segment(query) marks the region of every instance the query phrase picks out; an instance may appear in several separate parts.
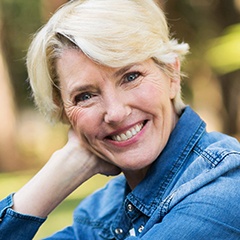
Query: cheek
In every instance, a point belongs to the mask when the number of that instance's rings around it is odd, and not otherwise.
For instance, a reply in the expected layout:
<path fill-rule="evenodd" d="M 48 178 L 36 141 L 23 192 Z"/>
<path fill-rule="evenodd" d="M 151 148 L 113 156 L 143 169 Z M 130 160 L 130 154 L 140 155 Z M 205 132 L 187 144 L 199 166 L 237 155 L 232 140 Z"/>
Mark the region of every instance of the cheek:
<path fill-rule="evenodd" d="M 95 111 L 92 109 L 84 109 L 77 107 L 66 108 L 66 114 L 73 128 L 78 135 L 83 135 L 85 136 L 93 134 L 92 132 L 94 128 L 95 130 L 98 123 L 98 117 L 97 111 Z"/>
<path fill-rule="evenodd" d="M 156 105 L 160 105 L 165 104 L 169 100 L 170 103 L 170 96 L 168 96 L 169 92 L 169 88 L 168 88 L 162 84 L 152 80 L 145 83 L 142 83 L 141 90 L 137 92 L 138 97 L 137 97 L 140 104 L 150 109 L 157 107 Z"/>
<path fill-rule="evenodd" d="M 77 122 L 78 124 L 79 119 L 81 119 L 84 114 L 83 113 L 82 109 L 81 109 L 77 107 L 65 107 L 65 111 L 66 115 L 69 120 L 69 121 L 73 127 L 76 126 Z"/>

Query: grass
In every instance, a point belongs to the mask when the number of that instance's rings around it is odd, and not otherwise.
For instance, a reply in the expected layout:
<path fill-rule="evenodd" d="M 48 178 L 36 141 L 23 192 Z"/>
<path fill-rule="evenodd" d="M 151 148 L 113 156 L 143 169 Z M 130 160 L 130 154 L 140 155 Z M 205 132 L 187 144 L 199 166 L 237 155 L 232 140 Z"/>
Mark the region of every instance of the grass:
<path fill-rule="evenodd" d="M 95 190 L 105 185 L 109 178 L 104 176 L 98 175 L 89 180 L 81 186 L 60 204 L 50 215 L 46 221 L 42 226 L 36 235 L 34 239 L 35 240 L 41 239 L 48 236 L 61 229 L 67 226 L 72 224 L 72 215 L 73 211 L 80 201 Z M 0 195 L 0 199 L 2 199 L 8 195 L 12 192 L 16 192 L 19 188 L 20 189 L 34 174 L 33 170 L 28 172 L 6 173 L 0 174 L 0 184 L 1 188 Z"/>

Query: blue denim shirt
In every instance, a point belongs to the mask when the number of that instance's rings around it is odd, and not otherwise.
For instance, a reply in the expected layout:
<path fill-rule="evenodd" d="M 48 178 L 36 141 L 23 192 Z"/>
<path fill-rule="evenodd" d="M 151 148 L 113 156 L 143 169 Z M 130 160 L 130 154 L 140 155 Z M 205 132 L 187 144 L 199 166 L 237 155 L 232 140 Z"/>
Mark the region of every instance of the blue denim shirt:
<path fill-rule="evenodd" d="M 119 239 L 133 240 L 137 239 L 148 240 L 200 240 L 204 239 L 213 240 L 240 240 L 240 143 L 235 139 L 217 132 L 207 133 L 205 129 L 205 124 L 191 108 L 187 107 L 175 127 L 164 150 L 152 165 L 143 181 L 131 192 L 123 175 L 110 181 L 105 188 L 99 190 L 83 200 L 74 212 L 74 220 L 73 225 L 58 232 L 46 239 L 57 240 L 62 239 L 66 240 Z M 31 239 L 44 220 L 36 217 L 23 215 L 15 212 L 10 208 L 12 204 L 12 195 L 0 202 L 0 239 L 26 240 Z"/>

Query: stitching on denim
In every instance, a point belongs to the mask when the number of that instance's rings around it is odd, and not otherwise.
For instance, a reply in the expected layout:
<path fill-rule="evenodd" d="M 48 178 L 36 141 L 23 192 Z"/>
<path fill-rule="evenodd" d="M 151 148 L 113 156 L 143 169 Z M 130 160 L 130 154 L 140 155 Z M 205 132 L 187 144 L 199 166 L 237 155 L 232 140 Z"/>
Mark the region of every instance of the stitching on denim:
<path fill-rule="evenodd" d="M 239 153 L 235 151 L 221 150 L 223 151 L 211 150 L 211 151 L 207 149 L 208 150 L 206 150 L 202 153 L 202 157 L 208 161 L 209 162 L 210 162 L 212 167 L 214 168 L 218 166 L 228 155 L 235 154 L 239 154 Z"/>
<path fill-rule="evenodd" d="M 179 156 L 175 163 L 170 170 L 168 175 L 166 176 L 157 192 L 161 192 L 162 196 L 163 196 L 167 189 L 167 188 L 176 175 L 179 171 L 179 170 L 186 160 L 189 154 L 194 148 L 197 142 L 204 132 L 205 127 L 205 123 L 203 122 L 201 122 L 199 126 L 194 133 L 187 143 L 182 151 Z"/>

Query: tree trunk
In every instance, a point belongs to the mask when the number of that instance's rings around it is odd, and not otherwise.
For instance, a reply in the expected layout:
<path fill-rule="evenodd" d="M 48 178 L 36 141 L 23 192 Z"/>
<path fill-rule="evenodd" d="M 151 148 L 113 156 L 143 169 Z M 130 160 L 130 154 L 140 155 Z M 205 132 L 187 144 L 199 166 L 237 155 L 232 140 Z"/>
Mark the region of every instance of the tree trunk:
<path fill-rule="evenodd" d="M 8 71 L 7 65 L 4 58 L 2 42 L 2 37 L 0 39 L 0 171 L 9 171 L 18 169 L 20 164 L 18 160 L 17 148 L 16 147 L 16 120 L 14 99 L 9 76 Z M 0 10 L 0 35 L 3 36 L 4 32 L 2 27 L 3 25 L 2 21 L 1 8 Z"/>
<path fill-rule="evenodd" d="M 62 5 L 67 2 L 69 1 L 67 0 L 42 0 L 41 2 L 42 4 L 41 13 L 43 20 L 47 21 L 56 10 L 57 9 Z"/>

